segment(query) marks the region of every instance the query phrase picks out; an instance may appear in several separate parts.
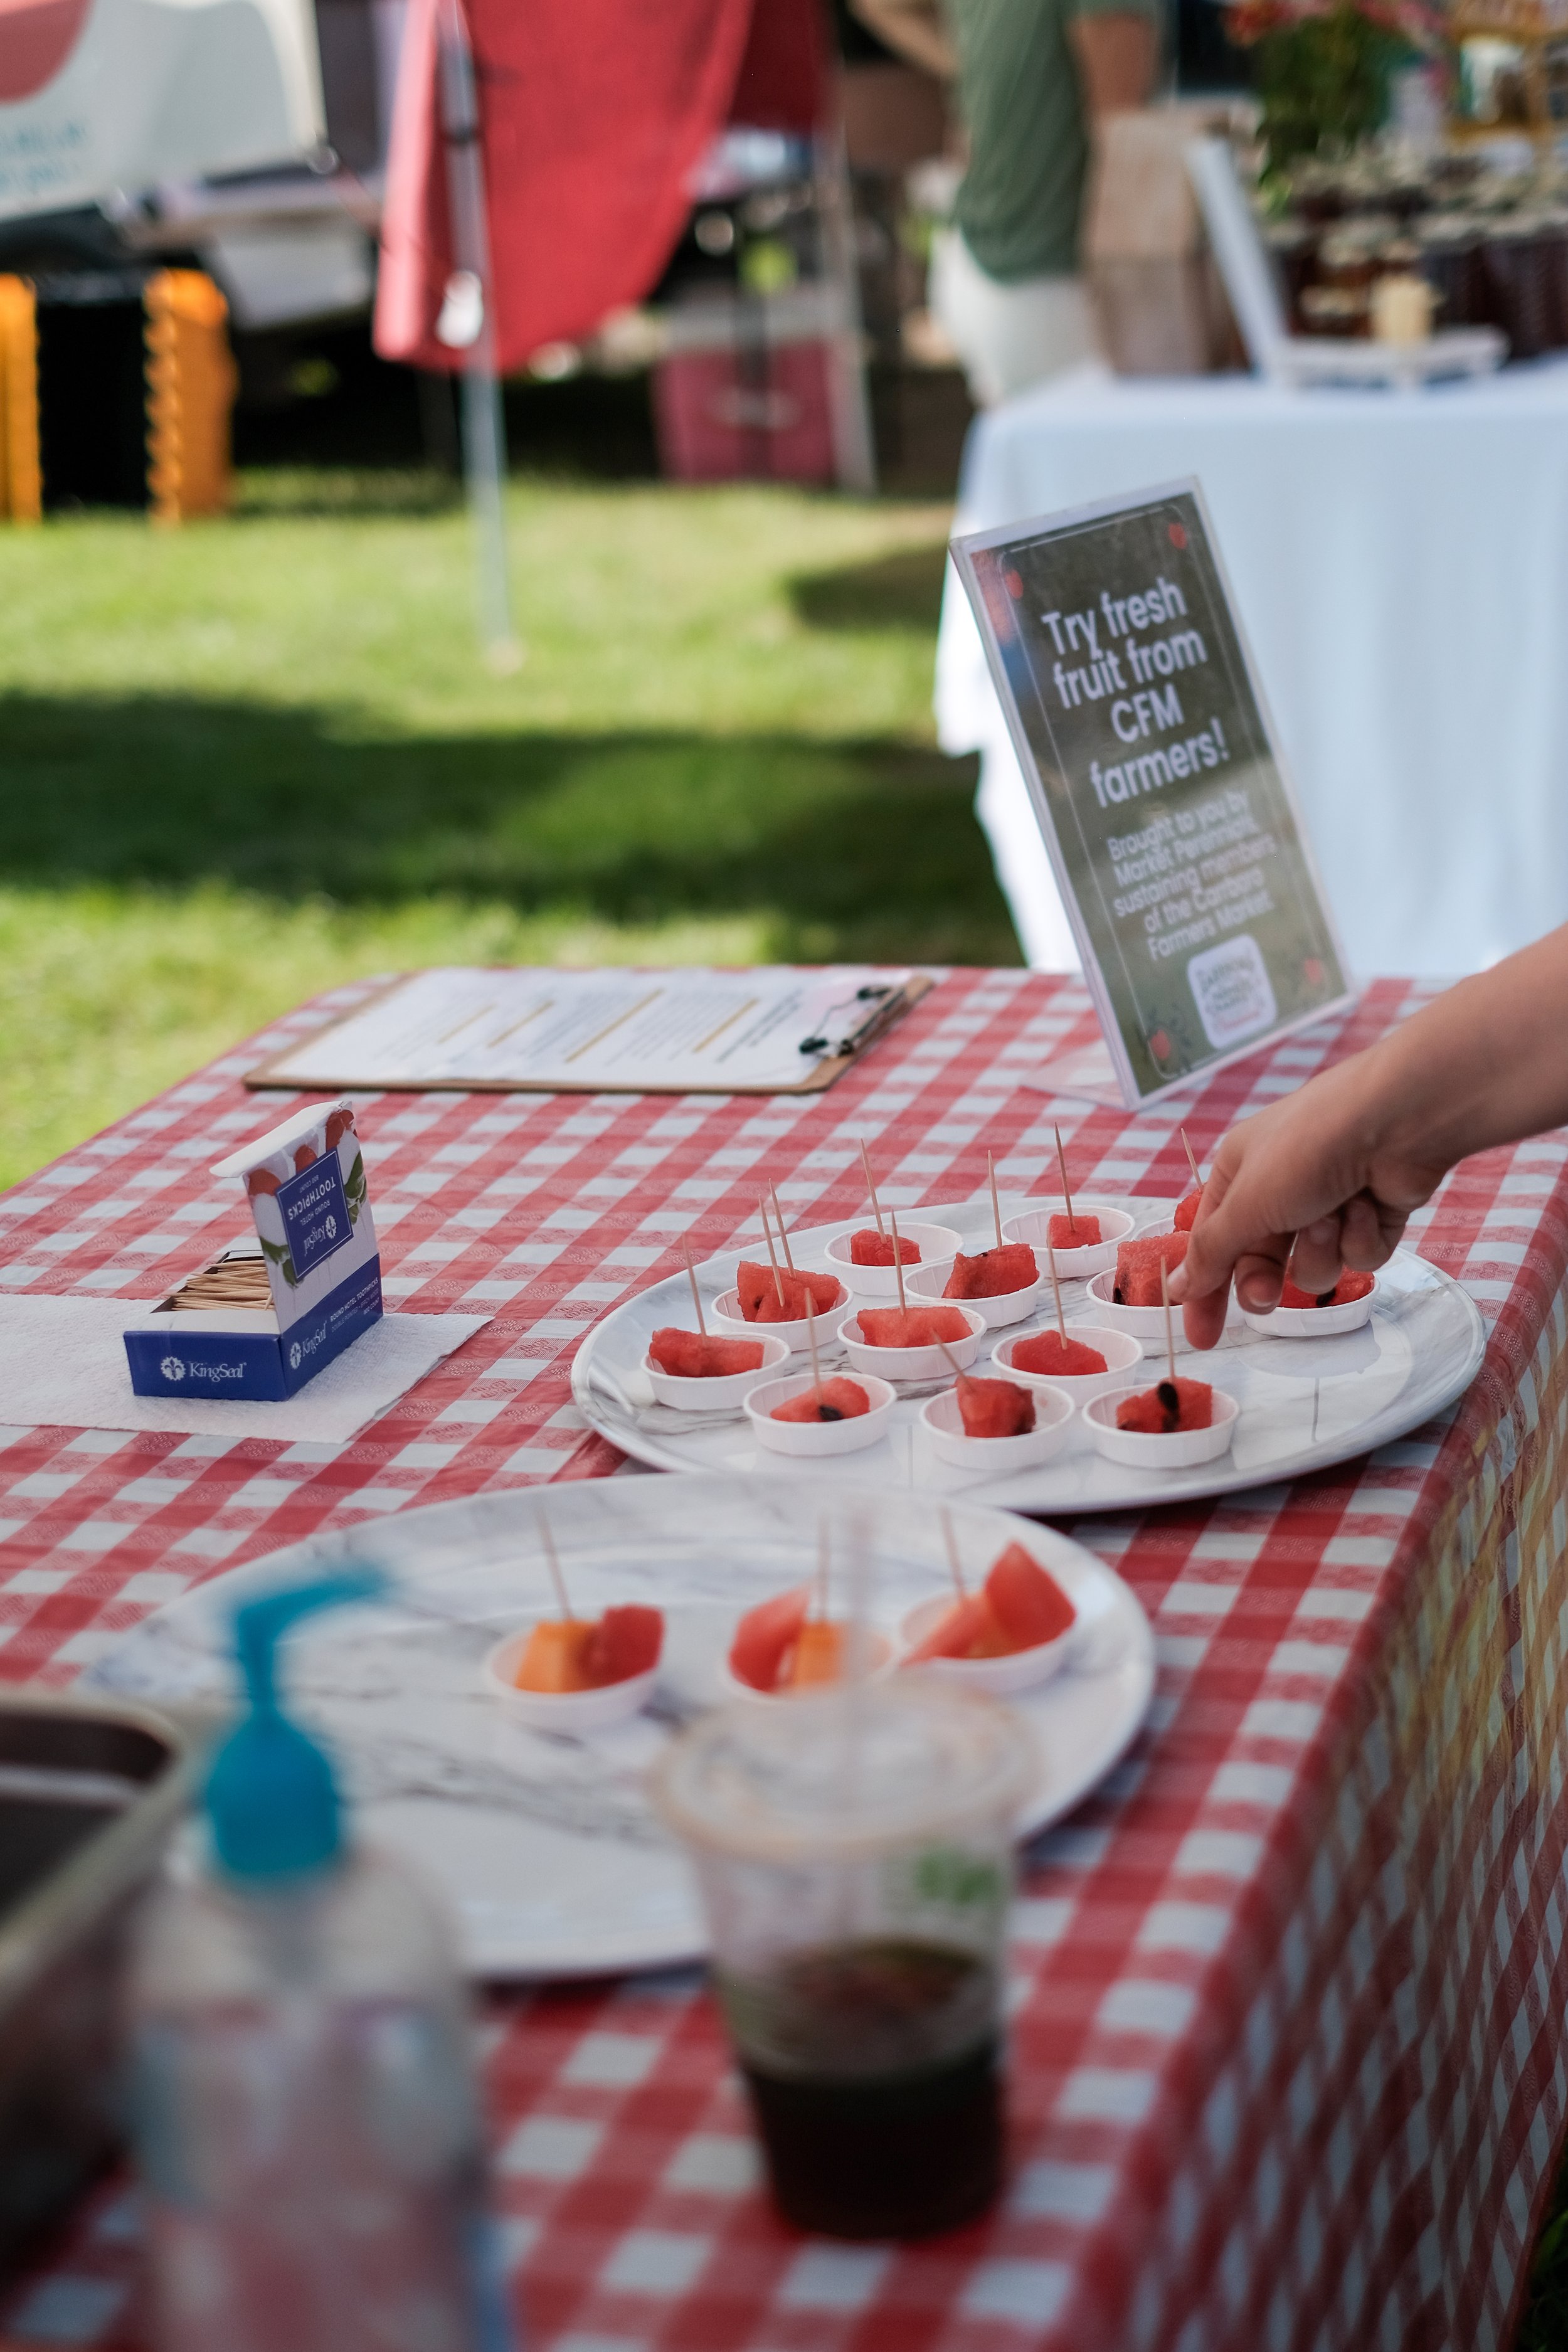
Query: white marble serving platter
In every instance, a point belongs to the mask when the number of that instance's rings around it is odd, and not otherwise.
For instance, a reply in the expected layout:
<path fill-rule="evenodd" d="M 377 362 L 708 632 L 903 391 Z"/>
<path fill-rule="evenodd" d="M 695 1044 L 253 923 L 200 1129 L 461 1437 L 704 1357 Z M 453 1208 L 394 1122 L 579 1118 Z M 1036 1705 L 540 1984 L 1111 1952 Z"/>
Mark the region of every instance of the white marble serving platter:
<path fill-rule="evenodd" d="M 837 1485 L 825 1496 L 814 1464 L 809 1479 L 616 1478 L 470 1498 L 406 1512 L 373 1528 L 321 1536 L 216 1578 L 142 1623 L 90 1672 L 92 1687 L 158 1701 L 232 1704 L 238 1693 L 231 1659 L 233 1610 L 258 1591 L 349 1563 L 374 1563 L 395 1581 L 387 1601 L 329 1612 L 303 1623 L 285 1643 L 280 1679 L 298 1715 L 331 1745 L 363 1837 L 404 1856 L 445 1893 L 458 1916 L 469 1971 L 482 1977 L 566 1977 L 671 1965 L 701 1957 L 706 1938 L 687 1861 L 651 1813 L 642 1791 L 647 1768 L 678 1727 L 721 1698 L 720 1671 L 738 1615 L 765 1597 L 812 1577 L 825 1525 L 843 1606 L 852 1559 L 862 1558 L 869 1618 L 890 1635 L 911 1607 L 951 1589 L 941 1527 L 926 1498 Z M 975 1582 L 1007 1542 L 1022 1538 L 1074 1600 L 1082 1631 L 1070 1667 L 1016 1702 L 1037 1732 L 1040 1769 L 1019 1830 L 1028 1835 L 1068 1811 L 1119 1759 L 1142 1720 L 1153 1685 L 1153 1642 L 1138 1601 L 1111 1570 L 1066 1537 L 961 1501 L 951 1511 L 963 1561 Z M 576 1610 L 595 1615 L 611 1602 L 647 1601 L 666 1612 L 667 1650 L 650 1707 L 629 1723 L 578 1738 L 535 1732 L 516 1722 L 480 1683 L 480 1664 L 494 1641 L 536 1612 L 549 1591 L 536 1516 L 542 1500 Z"/>
<path fill-rule="evenodd" d="M 1065 1450 L 1047 1463 L 1004 1476 L 956 1468 L 938 1457 L 918 1419 L 921 1400 L 952 1382 L 902 1383 L 885 1438 L 846 1460 L 813 1463 L 813 1478 L 977 1498 L 1014 1510 L 1067 1516 L 1215 1496 L 1304 1475 L 1356 1456 L 1408 1433 L 1454 1401 L 1475 1376 L 1484 1354 L 1485 1330 L 1474 1303 L 1449 1276 L 1403 1248 L 1381 1272 L 1372 1319 L 1358 1331 L 1322 1340 L 1283 1340 L 1254 1332 L 1235 1310 L 1219 1348 L 1203 1356 L 1184 1353 L 1179 1368 L 1229 1391 L 1241 1408 L 1232 1448 L 1217 1459 L 1192 1469 L 1131 1470 L 1098 1454 L 1080 1419 Z M 589 1332 L 573 1363 L 574 1399 L 592 1426 L 634 1458 L 658 1469 L 776 1474 L 792 1466 L 759 1449 L 742 1415 L 687 1415 L 656 1405 L 640 1366 L 651 1332 L 663 1324 L 689 1324 L 692 1306 L 684 1272 L 631 1298 Z M 921 1208 L 921 1217 L 953 1227 L 977 1248 L 994 1241 L 989 1196 L 973 1202 Z M 1176 1202 L 1130 1197 L 1122 1202 L 1142 1232 L 1170 1229 Z M 791 1247 L 800 1266 L 825 1268 L 829 1225 L 791 1234 Z M 705 1298 L 732 1285 L 740 1252 L 712 1258 L 696 1270 Z M 1055 1325 L 1048 1282 L 1034 1317 L 987 1338 L 1016 1339 Z M 1061 1284 L 1068 1319 L 1096 1317 L 1087 1281 Z M 1003 1197 L 1005 1220 L 1029 1205 L 1020 1196 Z M 979 1376 L 997 1371 L 985 1349 L 972 1369 Z M 842 1370 L 842 1349 L 827 1346 L 823 1360 Z"/>

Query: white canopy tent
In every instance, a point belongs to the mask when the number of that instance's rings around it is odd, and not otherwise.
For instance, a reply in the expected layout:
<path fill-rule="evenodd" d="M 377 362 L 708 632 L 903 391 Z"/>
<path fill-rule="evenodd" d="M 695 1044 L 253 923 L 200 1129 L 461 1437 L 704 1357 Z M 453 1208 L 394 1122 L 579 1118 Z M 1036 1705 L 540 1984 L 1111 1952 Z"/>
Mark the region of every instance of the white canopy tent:
<path fill-rule="evenodd" d="M 310 0 L 0 0 L 0 218 L 59 212 L 150 188 L 157 183 L 299 162 L 325 136 L 320 65 Z"/>

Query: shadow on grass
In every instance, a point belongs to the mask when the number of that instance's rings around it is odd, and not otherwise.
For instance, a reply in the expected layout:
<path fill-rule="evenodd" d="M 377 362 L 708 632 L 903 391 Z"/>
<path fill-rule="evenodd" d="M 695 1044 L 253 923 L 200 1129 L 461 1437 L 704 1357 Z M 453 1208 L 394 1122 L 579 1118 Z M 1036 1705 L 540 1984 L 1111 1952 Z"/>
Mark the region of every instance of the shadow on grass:
<path fill-rule="evenodd" d="M 170 887 L 217 880 L 285 902 L 317 896 L 347 904 L 394 906 L 436 893 L 538 913 L 562 909 L 639 927 L 685 916 L 749 914 L 765 919 L 773 954 L 805 959 L 859 956 L 1013 963 L 1017 950 L 971 804 L 973 765 L 887 741 L 822 743 L 784 735 L 722 738 L 684 733 L 516 734 L 356 740 L 351 715 L 171 697 L 91 699 L 0 697 L 9 790 L 0 800 L 0 879 L 40 887 L 89 882 Z"/>
<path fill-rule="evenodd" d="M 933 637 L 938 625 L 947 555 L 945 541 L 900 551 L 877 559 L 828 571 L 797 575 L 788 584 L 795 611 L 806 625 L 823 630 L 858 632 L 901 629 Z"/>

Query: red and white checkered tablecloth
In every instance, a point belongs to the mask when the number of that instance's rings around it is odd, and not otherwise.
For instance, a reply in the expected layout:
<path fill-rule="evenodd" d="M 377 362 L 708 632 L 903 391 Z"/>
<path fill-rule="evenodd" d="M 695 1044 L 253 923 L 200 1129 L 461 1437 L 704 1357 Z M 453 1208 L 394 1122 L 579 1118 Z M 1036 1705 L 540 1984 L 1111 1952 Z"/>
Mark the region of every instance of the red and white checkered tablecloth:
<path fill-rule="evenodd" d="M 1466 1163 L 1417 1224 L 1418 1246 L 1471 1289 L 1491 1330 L 1486 1366 L 1458 1411 L 1364 1462 L 1226 1501 L 1080 1522 L 1074 1530 L 1131 1580 L 1157 1628 L 1160 1680 L 1149 1729 L 1099 1795 L 1028 1853 L 1013 1948 L 1010 2187 L 985 2223 L 922 2248 L 853 2247 L 801 2240 L 772 2216 L 712 2007 L 693 1974 L 492 1998 L 484 2020 L 503 2236 L 535 2352 L 1229 2352 L 1504 2346 L 1568 2105 L 1568 1748 L 1557 1684 L 1568 1644 L 1568 1142 L 1556 1136 Z M 731 1245 L 768 1178 L 795 1223 L 855 1214 L 862 1134 L 898 1206 L 981 1195 L 988 1145 L 1005 1185 L 1046 1189 L 1053 1106 L 1016 1080 L 1045 1052 L 1093 1035 L 1082 991 L 1038 974 L 958 972 L 826 1097 L 763 1099 L 391 1096 L 368 1100 L 361 1120 L 392 1300 L 405 1309 L 483 1306 L 496 1319 L 347 1447 L 47 1429 L 0 1432 L 0 1673 L 66 1682 L 150 1610 L 205 1577 L 318 1529 L 460 1494 L 615 1470 L 620 1457 L 582 1428 L 569 1400 L 570 1356 L 591 1320 L 679 1259 Z M 356 997 L 326 998 L 0 1197 L 0 1284 L 144 1297 L 240 1228 L 236 1201 L 205 1169 L 270 1113 L 237 1084 L 248 1063 Z M 0 2309 L 4 2345 L 137 2346 L 133 2210 L 117 2187 L 86 2210 L 63 2251 Z M 1213 1079 L 1184 1120 L 1201 1155 L 1231 1121 L 1412 1009 L 1419 992 L 1381 982 L 1351 1020 Z M 1176 1195 L 1186 1181 L 1173 1115 L 1093 1109 L 1063 1121 L 1085 1191 Z"/>

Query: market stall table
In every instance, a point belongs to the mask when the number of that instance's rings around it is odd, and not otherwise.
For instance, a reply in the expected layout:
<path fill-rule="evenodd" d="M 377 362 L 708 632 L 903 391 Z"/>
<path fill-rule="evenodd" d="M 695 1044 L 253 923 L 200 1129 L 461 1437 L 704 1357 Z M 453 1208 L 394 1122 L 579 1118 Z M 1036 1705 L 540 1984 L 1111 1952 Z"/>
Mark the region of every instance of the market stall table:
<path fill-rule="evenodd" d="M 1027 1853 L 1013 1943 L 1012 2173 L 1005 2202 L 986 2223 L 926 2247 L 852 2247 L 797 2239 L 772 2216 L 714 2011 L 695 1973 L 490 1995 L 484 2016 L 503 2239 L 535 2352 L 733 2347 L 735 2352 L 1005 2352 L 1003 2347 L 1501 2346 L 1507 2339 L 1568 2095 L 1568 1957 L 1563 1948 L 1568 1739 L 1556 1691 L 1568 1626 L 1568 1150 L 1560 1135 L 1468 1162 L 1415 1225 L 1421 1249 L 1468 1284 L 1491 1327 L 1486 1366 L 1457 1412 L 1360 1465 L 1217 1503 L 1079 1521 L 1073 1531 L 1129 1579 L 1157 1628 L 1160 1681 L 1147 1731 L 1098 1795 Z M 347 1446 L 48 1429 L 7 1431 L 0 1462 L 5 1675 L 67 1684 L 155 1606 L 223 1568 L 327 1527 L 363 1527 L 416 1502 L 613 1473 L 619 1460 L 573 1415 L 568 1365 L 590 1322 L 679 1257 L 731 1245 L 771 1178 L 793 1223 L 858 1213 L 861 1135 L 895 1206 L 982 1194 L 989 1146 L 1004 1184 L 1048 1183 L 1053 1109 L 1016 1075 L 1090 1030 L 1077 984 L 1004 971 L 952 973 L 863 1065 L 819 1098 L 379 1097 L 360 1109 L 393 1302 L 408 1309 L 480 1308 L 497 1318 Z M 236 1205 L 205 1167 L 279 1108 L 239 1089 L 258 1044 L 218 1062 L 0 1199 L 0 1281 L 12 1289 L 145 1297 L 233 1231 Z M 5 2346 L 138 2347 L 133 2208 L 120 2184 L 92 2200 L 62 2247 L 0 2307 Z M 1410 1010 L 1421 992 L 1379 982 L 1352 1020 L 1213 1078 L 1184 1122 L 1204 1156 L 1227 1123 Z M 1086 1192 L 1177 1196 L 1188 1181 L 1172 1116 L 1097 1110 L 1063 1126 Z M 313 1006 L 261 1041 L 275 1046 L 352 998 Z"/>
<path fill-rule="evenodd" d="M 1568 362 L 1556 359 L 1419 393 L 1289 388 L 1242 376 L 1155 382 L 1084 373 L 1005 404 L 976 420 L 966 454 L 957 530 L 980 530 L 1198 477 L 1354 971 L 1454 976 L 1521 947 L 1568 917 Z M 962 587 L 949 567 L 938 655 L 937 711 L 943 749 L 983 753 L 979 806 L 1029 960 L 1048 969 L 1074 969 L 1078 961 Z"/>

